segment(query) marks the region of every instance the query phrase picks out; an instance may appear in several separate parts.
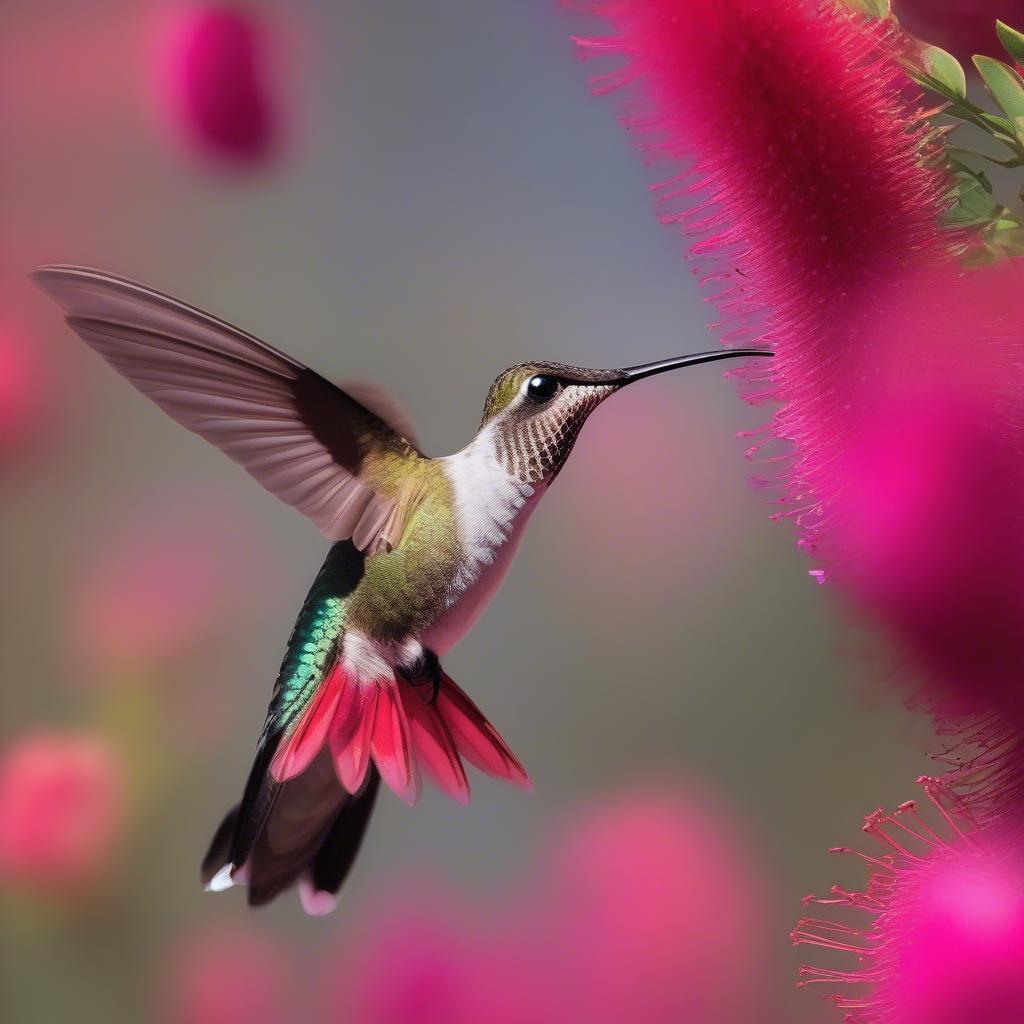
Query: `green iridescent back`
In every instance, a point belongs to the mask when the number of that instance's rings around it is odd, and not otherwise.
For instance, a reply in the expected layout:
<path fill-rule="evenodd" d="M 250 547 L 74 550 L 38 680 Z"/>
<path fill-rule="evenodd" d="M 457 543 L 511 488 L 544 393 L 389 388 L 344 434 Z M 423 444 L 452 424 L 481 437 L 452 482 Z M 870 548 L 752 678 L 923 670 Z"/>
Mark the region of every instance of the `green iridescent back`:
<path fill-rule="evenodd" d="M 314 695 L 336 658 L 346 622 L 349 601 L 364 573 L 364 556 L 347 540 L 333 545 L 304 602 L 291 634 L 272 695 L 267 724 L 271 731 L 286 729 L 293 724 Z"/>

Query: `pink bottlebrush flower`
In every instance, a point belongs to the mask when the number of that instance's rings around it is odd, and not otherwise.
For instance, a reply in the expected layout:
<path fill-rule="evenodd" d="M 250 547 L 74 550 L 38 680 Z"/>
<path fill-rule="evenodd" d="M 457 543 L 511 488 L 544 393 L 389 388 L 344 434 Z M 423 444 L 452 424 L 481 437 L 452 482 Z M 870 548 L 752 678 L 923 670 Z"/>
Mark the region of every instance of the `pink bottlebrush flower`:
<path fill-rule="evenodd" d="M 910 801 L 891 816 L 880 811 L 869 817 L 864 829 L 886 848 L 882 857 L 864 857 L 872 867 L 869 884 L 862 894 L 835 887 L 829 899 L 808 898 L 807 902 L 828 908 L 825 919 L 802 919 L 794 933 L 794 942 L 827 950 L 828 964 L 803 967 L 804 984 L 825 990 L 839 1007 L 850 1011 L 845 1020 L 853 1024 L 1010 1024 L 1019 1021 L 1024 1000 L 1024 869 L 1017 845 L 975 829 L 946 810 L 941 790 L 925 783 L 944 824 L 932 826 Z"/>
<path fill-rule="evenodd" d="M 213 929 L 185 936 L 170 953 L 159 995 L 160 1009 L 154 1016 L 164 1024 L 277 1024 L 302 1018 L 295 1004 L 296 997 L 290 948 L 272 936 L 250 926 Z"/>
<path fill-rule="evenodd" d="M 125 807 L 121 768 L 113 752 L 98 738 L 87 735 L 42 735 L 26 736 L 0 754 L 0 885 L 38 892 L 77 895 L 99 880 L 110 866 L 122 831 Z"/>
<path fill-rule="evenodd" d="M 879 339 L 861 375 L 848 385 L 844 399 L 851 419 L 835 466 L 844 485 L 832 501 L 833 532 L 818 552 L 859 601 L 895 637 L 917 675 L 929 681 L 924 703 L 946 720 L 997 710 L 1002 717 L 1024 723 L 1024 597 L 1017 582 L 1024 574 L 1024 443 L 1024 315 L 1017 297 L 1024 282 L 1016 265 L 1005 264 L 967 273 L 950 268 L 928 272 L 903 282 L 896 295 L 876 297 Z"/>
<path fill-rule="evenodd" d="M 757 332 L 775 347 L 771 382 L 753 397 L 781 400 L 771 431 L 788 445 L 780 514 L 794 519 L 802 547 L 819 561 L 816 577 L 836 579 L 897 639 L 932 689 L 923 702 L 960 717 L 997 707 L 1002 715 L 1024 716 L 1019 680 L 1024 672 L 1024 600 L 1014 582 L 1024 571 L 1024 446 L 1019 442 L 1024 418 L 1024 314 L 1018 301 L 1022 275 L 1012 263 L 963 273 L 948 258 L 954 235 L 940 225 L 949 182 L 929 165 L 929 149 L 908 84 L 884 52 L 899 44 L 890 28 L 866 27 L 830 3 L 642 0 L 600 5 L 620 31 L 617 40 L 584 42 L 589 51 L 625 52 L 630 63 L 611 83 L 634 81 L 654 112 L 630 122 L 660 157 L 695 160 L 664 201 L 683 204 L 666 218 L 703 237 L 693 251 L 726 287 L 718 296 L 728 342 Z M 703 207 L 692 207 L 695 190 L 708 193 Z"/>
<path fill-rule="evenodd" d="M 929 137 L 921 123 L 917 98 L 888 51 L 896 44 L 885 28 L 865 26 L 832 3 L 800 0 L 610 0 L 594 6 L 615 25 L 616 37 L 580 40 L 584 55 L 620 54 L 628 58 L 625 68 L 597 82 L 599 90 L 630 84 L 639 102 L 626 121 L 653 158 L 677 164 L 679 173 L 659 187 L 663 219 L 698 239 L 691 250 L 720 310 L 725 344 L 768 343 L 775 351 L 770 381 L 752 381 L 749 398 L 782 402 L 771 431 L 792 451 L 782 484 L 781 513 L 797 521 L 802 545 L 812 550 L 829 527 L 830 504 L 842 484 L 834 466 L 851 419 L 845 406 L 848 387 L 871 365 L 873 328 L 867 315 L 878 291 L 893 288 L 910 269 L 946 257 L 953 237 L 939 225 L 951 188 L 944 174 L 934 168 Z"/>
<path fill-rule="evenodd" d="M 971 57 L 976 54 L 983 54 L 1006 60 L 1005 54 L 996 36 L 995 23 L 997 19 L 1018 28 L 1024 25 L 1024 2 L 1020 0 L 972 0 L 968 3 L 958 0 L 894 0 L 893 10 L 903 27 L 926 43 L 939 46 L 955 55 L 967 70 L 973 70 Z"/>
<path fill-rule="evenodd" d="M 178 10 L 163 28 L 160 61 L 162 99 L 179 130 L 200 154 L 232 164 L 254 166 L 263 164 L 274 155 L 280 143 L 280 97 L 277 93 L 276 41 L 269 23 L 253 11 L 227 4 L 205 4 Z"/>
<path fill-rule="evenodd" d="M 941 702 L 927 707 L 935 715 L 938 734 L 949 739 L 945 749 L 934 756 L 946 769 L 936 783 L 979 828 L 987 832 L 996 830 L 1007 836 L 1024 838 L 1024 741 L 1018 719 L 1007 720 L 998 710 L 963 716 L 954 702 L 951 709 Z"/>
<path fill-rule="evenodd" d="M 553 1019 L 608 1024 L 635 1019 L 650 1024 L 740 1024 L 762 1020 L 765 973 L 765 896 L 758 876 L 744 852 L 746 844 L 724 812 L 705 797 L 673 787 L 645 788 L 613 794 L 573 818 L 561 834 L 550 858 L 547 883 L 541 889 L 546 902 L 537 936 L 545 950 L 539 961 L 548 967 L 547 998 L 556 1011 Z"/>
<path fill-rule="evenodd" d="M 259 547 L 246 543 L 244 519 L 234 510 L 214 502 L 176 497 L 149 501 L 133 509 L 131 516 L 118 515 L 103 524 L 103 537 L 93 543 L 74 574 L 70 602 L 70 645 L 73 670 L 108 679 L 149 674 L 173 660 L 186 657 L 230 622 L 238 605 L 252 602 L 250 560 Z"/>

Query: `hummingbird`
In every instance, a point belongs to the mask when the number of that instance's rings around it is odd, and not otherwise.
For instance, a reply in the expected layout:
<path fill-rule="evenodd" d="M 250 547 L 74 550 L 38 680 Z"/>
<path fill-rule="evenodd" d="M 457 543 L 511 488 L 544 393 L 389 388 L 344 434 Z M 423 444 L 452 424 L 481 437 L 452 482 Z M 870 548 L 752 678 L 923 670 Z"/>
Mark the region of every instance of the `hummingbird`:
<path fill-rule="evenodd" d="M 421 769 L 441 791 L 463 804 L 471 793 L 463 760 L 489 775 L 530 790 L 529 775 L 503 738 L 441 666 L 441 659 L 470 630 L 494 595 L 512 560 L 526 522 L 564 465 L 587 418 L 608 397 L 637 381 L 671 370 L 726 359 L 772 355 L 757 349 L 719 349 L 617 369 L 590 369 L 549 361 L 523 362 L 501 372 L 487 393 L 480 427 L 468 445 L 449 457 L 427 458 L 395 403 L 378 387 L 346 385 L 343 389 L 252 335 L 166 294 L 96 269 L 54 264 L 34 271 L 33 280 L 62 308 L 69 327 L 133 385 L 179 423 L 214 444 L 273 494 L 302 513 L 333 542 L 292 628 L 242 797 L 218 827 L 200 869 L 201 880 L 211 892 L 245 885 L 249 905 L 263 905 L 294 885 L 307 914 L 330 913 L 360 848 L 381 782 L 410 804 L 418 797 Z"/>

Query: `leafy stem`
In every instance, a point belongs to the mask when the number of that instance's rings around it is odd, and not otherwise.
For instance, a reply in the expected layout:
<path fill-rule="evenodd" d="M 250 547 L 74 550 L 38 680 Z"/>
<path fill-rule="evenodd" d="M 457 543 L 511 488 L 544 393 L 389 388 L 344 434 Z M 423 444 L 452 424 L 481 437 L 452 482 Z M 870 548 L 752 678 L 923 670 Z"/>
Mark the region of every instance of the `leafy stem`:
<path fill-rule="evenodd" d="M 984 170 L 985 164 L 1007 170 L 1024 168 L 1024 81 L 1020 69 L 1024 62 L 1024 34 L 1000 21 L 995 22 L 996 34 L 1012 63 L 979 54 L 972 59 L 988 93 L 998 106 L 998 113 L 989 112 L 968 98 L 966 73 L 955 57 L 939 47 L 928 45 L 903 35 L 912 45 L 898 45 L 890 53 L 919 87 L 943 101 L 940 107 L 926 116 L 945 119 L 936 123 L 933 139 L 941 143 L 955 189 L 954 202 L 945 219 L 949 225 L 959 230 L 969 230 L 980 244 L 966 250 L 965 259 L 971 264 L 1024 255 L 1024 208 L 1015 213 L 994 198 L 993 188 Z M 897 23 L 887 0 L 837 0 L 841 4 L 867 19 Z M 952 141 L 953 132 L 967 124 L 982 132 L 998 146 L 998 156 Z M 1024 206 L 1024 187 L 1016 197 Z"/>

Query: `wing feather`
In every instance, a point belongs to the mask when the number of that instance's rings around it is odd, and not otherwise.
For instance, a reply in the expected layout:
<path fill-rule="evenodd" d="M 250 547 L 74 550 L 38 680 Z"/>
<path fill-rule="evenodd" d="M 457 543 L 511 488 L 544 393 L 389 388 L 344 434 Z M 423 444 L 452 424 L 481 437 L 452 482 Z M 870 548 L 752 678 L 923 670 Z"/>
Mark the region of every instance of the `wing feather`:
<path fill-rule="evenodd" d="M 122 278 L 91 269 L 56 265 L 35 271 L 34 281 L 64 309 L 68 325 L 135 387 L 179 423 L 217 446 L 272 493 L 310 518 L 331 540 L 353 539 L 359 549 L 385 547 L 402 527 L 395 523 L 398 496 L 370 472 L 374 459 L 388 452 L 414 458 L 422 457 L 409 439 L 404 421 L 397 429 L 364 404 L 288 356 L 227 323 L 171 297 Z"/>

